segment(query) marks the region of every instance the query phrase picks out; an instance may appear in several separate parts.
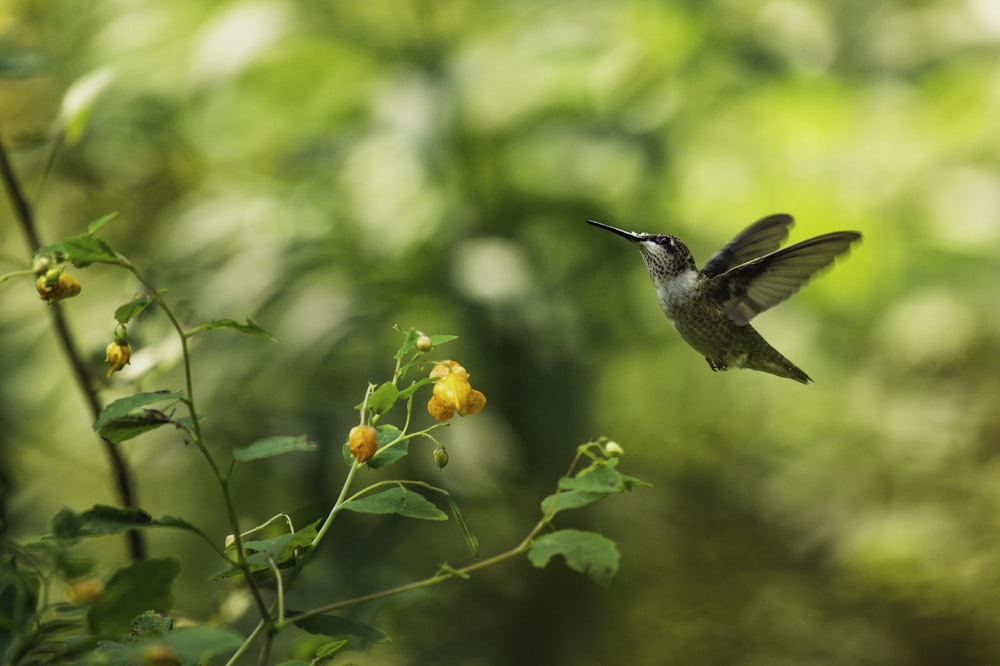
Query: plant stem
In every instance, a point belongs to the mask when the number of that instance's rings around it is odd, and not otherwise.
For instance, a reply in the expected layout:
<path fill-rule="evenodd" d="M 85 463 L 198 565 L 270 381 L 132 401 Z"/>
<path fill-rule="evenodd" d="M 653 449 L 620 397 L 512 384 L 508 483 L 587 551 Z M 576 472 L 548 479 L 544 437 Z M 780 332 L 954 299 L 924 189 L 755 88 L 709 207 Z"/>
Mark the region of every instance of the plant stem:
<path fill-rule="evenodd" d="M 101 410 L 101 404 L 96 390 L 92 385 L 86 365 L 72 335 L 61 304 L 55 303 L 49 306 L 57 339 L 71 367 L 72 374 L 95 422 Z M 32 254 L 40 248 L 41 244 L 31 207 L 10 162 L 6 147 L 0 136 L 0 174 L 15 214 Z M 102 446 L 110 467 L 114 492 L 119 505 L 128 508 L 137 508 L 137 504 L 131 472 L 118 447 L 105 438 L 101 437 Z M 140 531 L 130 530 L 125 535 L 129 557 L 135 561 L 144 559 L 146 554 L 145 538 Z"/>

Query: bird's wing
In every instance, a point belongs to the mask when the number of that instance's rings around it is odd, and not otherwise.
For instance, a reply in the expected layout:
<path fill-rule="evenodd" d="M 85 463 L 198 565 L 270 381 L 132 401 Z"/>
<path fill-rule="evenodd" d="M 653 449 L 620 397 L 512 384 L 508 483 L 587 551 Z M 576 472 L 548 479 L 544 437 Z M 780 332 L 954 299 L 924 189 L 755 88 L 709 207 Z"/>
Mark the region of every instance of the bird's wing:
<path fill-rule="evenodd" d="M 853 243 L 861 238 L 861 233 L 842 231 L 827 234 L 812 238 L 737 266 L 712 279 L 712 287 L 721 290 L 720 297 L 728 317 L 737 325 L 745 325 L 758 314 L 789 298 L 805 285 L 816 272 L 831 264 L 837 256 L 847 251 Z"/>
<path fill-rule="evenodd" d="M 786 214 L 775 214 L 761 219 L 749 226 L 713 255 L 702 268 L 702 272 L 709 277 L 720 275 L 732 268 L 777 250 L 787 237 L 789 228 L 794 224 L 793 218 Z"/>

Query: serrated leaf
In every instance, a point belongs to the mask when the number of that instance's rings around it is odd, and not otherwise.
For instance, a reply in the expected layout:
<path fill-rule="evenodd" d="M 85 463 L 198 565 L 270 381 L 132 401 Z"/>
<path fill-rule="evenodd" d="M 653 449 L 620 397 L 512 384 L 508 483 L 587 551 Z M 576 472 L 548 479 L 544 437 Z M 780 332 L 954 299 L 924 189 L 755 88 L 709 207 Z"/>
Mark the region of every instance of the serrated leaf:
<path fill-rule="evenodd" d="M 276 436 L 259 439 L 246 447 L 235 449 L 232 454 L 237 461 L 243 462 L 262 459 L 297 451 L 314 451 L 318 446 L 303 435 L 298 437 L 286 436 Z"/>
<path fill-rule="evenodd" d="M 396 427 L 388 424 L 376 427 L 378 449 L 375 455 L 366 463 L 371 469 L 380 469 L 388 466 L 407 455 L 409 440 L 396 441 L 403 434 Z M 393 445 L 387 448 L 389 444 Z"/>
<path fill-rule="evenodd" d="M 68 260 L 76 266 L 80 268 L 88 266 L 93 263 L 119 264 L 120 260 L 112 248 L 105 242 L 99 238 L 84 235 L 67 238 L 63 240 L 62 245 Z"/>
<path fill-rule="evenodd" d="M 315 538 L 320 520 L 316 520 L 293 533 L 284 533 L 269 539 L 256 540 L 243 542 L 244 549 L 251 553 L 247 558 L 247 563 L 251 572 L 261 571 L 269 568 L 269 559 L 280 565 L 295 561 L 300 549 L 309 546 Z M 238 567 L 229 567 L 215 574 L 213 579 L 221 579 L 243 574 L 242 570 Z M 233 553 L 236 549 L 234 542 L 226 550 Z"/>
<path fill-rule="evenodd" d="M 606 493 L 593 493 L 581 491 L 564 491 L 557 494 L 550 495 L 543 500 L 540 506 L 543 514 L 554 514 L 564 510 L 579 508 L 590 504 L 606 497 Z"/>
<path fill-rule="evenodd" d="M 437 380 L 437 378 L 425 377 L 411 383 L 411 384 L 399 392 L 399 399 L 407 399 L 421 387 L 425 385 L 432 384 Z"/>
<path fill-rule="evenodd" d="M 117 534 L 132 529 L 154 527 L 166 527 L 182 529 L 200 534 L 200 530 L 182 518 L 167 515 L 157 519 L 152 518 L 148 513 L 138 508 L 97 505 L 80 513 L 64 508 L 52 518 L 52 534 L 61 539 L 69 539 Z"/>
<path fill-rule="evenodd" d="M 387 643 L 391 640 L 390 636 L 383 631 L 371 625 L 353 619 L 332 615 L 318 615 L 294 621 L 294 624 L 308 633 L 333 637 L 351 637 L 358 638 L 368 643 Z M 288 614 L 293 617 L 298 612 L 289 610 Z"/>
<path fill-rule="evenodd" d="M 343 503 L 343 509 L 361 513 L 384 514 L 396 514 L 406 517 L 428 520 L 447 520 L 447 516 L 434 505 L 420 494 L 404 487 L 394 487 L 386 491 Z"/>
<path fill-rule="evenodd" d="M 164 612 L 173 606 L 171 584 L 180 571 L 180 562 L 173 558 L 155 558 L 135 562 L 116 571 L 105 585 L 102 595 L 91 607 L 87 615 L 88 623 L 92 632 L 100 638 L 116 638 L 131 630 L 131 619 L 149 609 Z"/>
<path fill-rule="evenodd" d="M 592 469 L 588 470 L 571 478 L 562 478 L 559 482 L 559 488 L 566 490 L 573 490 L 591 493 L 610 494 L 618 493 L 630 490 L 636 486 L 649 486 L 651 485 L 637 478 L 621 474 L 614 468 L 618 461 L 614 459 Z"/>
<path fill-rule="evenodd" d="M 390 382 L 385 382 L 376 389 L 369 397 L 367 403 L 367 408 L 369 412 L 378 415 L 382 414 L 392 408 L 396 402 L 399 396 L 399 392 L 396 387 Z"/>
<path fill-rule="evenodd" d="M 573 570 L 585 574 L 598 583 L 605 586 L 609 585 L 617 569 L 620 558 L 617 548 L 614 542 L 597 533 L 568 529 L 545 535 L 534 540 L 528 552 L 528 559 L 537 568 L 544 568 L 553 556 L 559 555 L 563 556 L 568 567 Z"/>
<path fill-rule="evenodd" d="M 150 408 L 138 408 L 109 423 L 98 430 L 99 434 L 112 443 L 119 443 L 136 437 L 147 432 L 158 428 L 171 422 L 170 417 L 162 411 Z"/>
<path fill-rule="evenodd" d="M 222 329 L 232 329 L 246 334 L 262 336 L 274 342 L 278 342 L 278 339 L 265 330 L 255 321 L 249 316 L 244 324 L 232 319 L 226 319 L 214 320 L 206 324 L 199 325 L 193 332 Z"/>
<path fill-rule="evenodd" d="M 96 432 L 109 423 L 125 416 L 134 409 L 146 405 L 166 400 L 175 400 L 184 395 L 180 392 L 162 390 L 150 392 L 144 392 L 116 400 L 104 407 L 92 427 Z"/>
<path fill-rule="evenodd" d="M 157 636 L 128 642 L 100 641 L 97 649 L 81 661 L 73 661 L 76 665 L 133 664 L 149 663 L 148 653 L 153 645 L 164 645 L 176 655 L 175 663 L 187 665 L 205 663 L 205 659 L 217 655 L 224 656 L 232 653 L 240 647 L 244 640 L 243 636 L 231 628 L 209 625 L 201 625 L 193 627 L 182 627 Z"/>
<path fill-rule="evenodd" d="M 88 224 L 88 235 L 92 235 L 94 234 L 119 214 L 115 211 L 98 218 Z"/>
<path fill-rule="evenodd" d="M 433 335 L 427 336 L 430 338 L 433 348 L 459 338 L 460 336 L 443 334 L 444 335 Z"/>
<path fill-rule="evenodd" d="M 398 361 L 402 359 L 406 354 L 414 349 L 419 335 L 415 328 L 411 327 L 407 331 L 403 331 L 398 325 L 394 325 L 394 329 L 404 334 L 404 341 L 394 355 L 394 359 Z"/>
<path fill-rule="evenodd" d="M 119 307 L 115 310 L 114 317 L 121 324 L 126 324 L 134 318 L 153 302 L 153 298 L 148 295 L 140 295 L 130 302 Z"/>

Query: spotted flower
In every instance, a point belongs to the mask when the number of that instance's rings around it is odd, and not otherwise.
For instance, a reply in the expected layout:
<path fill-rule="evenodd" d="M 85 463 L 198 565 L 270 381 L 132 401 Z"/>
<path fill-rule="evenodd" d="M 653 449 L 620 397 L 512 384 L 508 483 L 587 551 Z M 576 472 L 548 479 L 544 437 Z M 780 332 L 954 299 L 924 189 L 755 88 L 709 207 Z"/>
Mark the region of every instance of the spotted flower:
<path fill-rule="evenodd" d="M 430 373 L 430 377 L 438 379 L 434 385 L 432 395 L 427 407 L 430 415 L 438 421 L 446 421 L 453 417 L 456 410 L 460 416 L 472 415 L 480 411 L 486 405 L 486 396 L 481 392 L 472 388 L 469 379 L 470 375 L 465 368 L 455 361 L 448 360 L 436 364 Z"/>

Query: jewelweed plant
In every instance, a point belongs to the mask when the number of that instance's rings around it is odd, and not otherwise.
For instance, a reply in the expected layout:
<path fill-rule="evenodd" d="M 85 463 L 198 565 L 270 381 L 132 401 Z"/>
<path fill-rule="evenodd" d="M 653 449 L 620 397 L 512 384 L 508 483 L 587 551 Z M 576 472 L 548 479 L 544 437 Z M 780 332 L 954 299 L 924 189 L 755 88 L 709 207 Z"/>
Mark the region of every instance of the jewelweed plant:
<path fill-rule="evenodd" d="M 456 336 L 424 334 L 413 328 L 403 329 L 390 374 L 383 382 L 367 384 L 356 407 L 358 423 L 343 439 L 344 472 L 339 493 L 327 511 L 302 526 L 280 510 L 263 524 L 247 529 L 238 522 L 240 498 L 233 495 L 231 481 L 245 465 L 264 465 L 277 456 L 307 454 L 327 445 L 303 436 L 266 437 L 229 452 L 205 437 L 196 390 L 191 338 L 222 330 L 272 338 L 256 321 L 225 319 L 186 325 L 165 295 L 140 268 L 97 235 L 114 215 L 91 221 L 86 233 L 35 249 L 30 267 L 0 276 L 0 283 L 19 277 L 33 277 L 41 299 L 51 308 L 72 369 L 94 412 L 93 430 L 108 456 L 118 504 L 61 510 L 52 520 L 49 533 L 6 544 L 0 563 L 0 654 L 5 664 L 38 664 L 62 661 L 80 664 L 196 663 L 207 657 L 230 664 L 256 650 L 258 664 L 272 663 L 272 643 L 278 634 L 294 627 L 326 638 L 307 663 L 322 664 L 353 638 L 375 644 L 389 639 L 380 628 L 336 614 L 350 606 L 470 576 L 479 570 L 522 555 L 539 569 L 560 555 L 569 567 L 606 586 L 618 568 L 619 556 L 614 542 L 597 533 L 555 527 L 556 516 L 644 483 L 617 470 L 621 447 L 603 438 L 577 446 L 567 472 L 540 505 L 540 513 L 521 541 L 502 553 L 481 557 L 475 535 L 453 496 L 442 488 L 422 479 L 387 479 L 356 489 L 357 473 L 362 466 L 384 470 L 407 455 L 415 443 L 427 443 L 439 468 L 445 468 L 449 455 L 434 433 L 455 415 L 472 416 L 486 406 L 486 394 L 470 385 L 470 374 L 458 361 L 438 355 Z M 287 595 L 343 511 L 365 514 L 393 514 L 419 520 L 446 521 L 450 515 L 465 537 L 467 565 L 441 564 L 426 578 L 352 598 L 331 600 L 306 610 L 290 610 L 286 604 Z M 115 325 L 105 352 L 109 375 L 123 369 L 133 356 L 127 329 L 144 309 L 155 308 L 168 320 L 182 351 L 183 385 L 134 394 L 103 405 L 69 336 L 58 301 L 88 293 L 70 270 L 102 265 L 131 273 L 140 291 L 114 311 Z M 209 534 L 180 516 L 153 516 L 132 502 L 131 477 L 120 449 L 122 443 L 169 425 L 212 472 L 231 534 Z M 257 625 L 246 635 L 231 627 L 196 621 L 174 622 L 170 587 L 184 564 L 177 557 L 146 558 L 142 532 L 151 529 L 182 529 L 204 540 L 218 556 L 221 568 L 215 580 L 238 578 L 250 594 Z M 98 577 L 99 564 L 73 553 L 80 541 L 124 534 L 133 560 L 108 576 Z M 26 202 L 0 145 L 4 181 L 29 240 L 37 238 Z M 430 420 L 417 418 L 425 401 Z M 56 593 L 61 585 L 66 590 L 65 601 Z"/>

